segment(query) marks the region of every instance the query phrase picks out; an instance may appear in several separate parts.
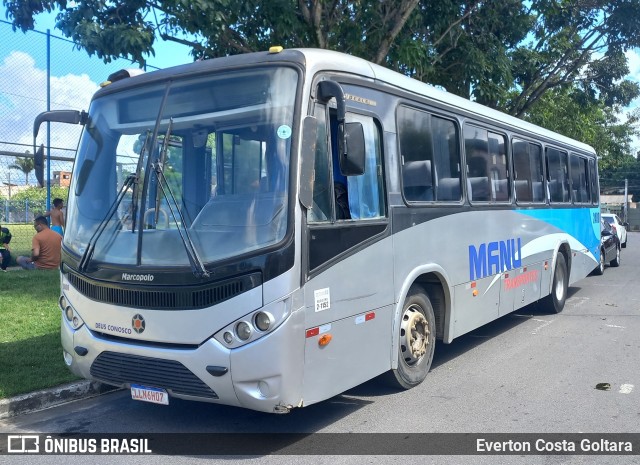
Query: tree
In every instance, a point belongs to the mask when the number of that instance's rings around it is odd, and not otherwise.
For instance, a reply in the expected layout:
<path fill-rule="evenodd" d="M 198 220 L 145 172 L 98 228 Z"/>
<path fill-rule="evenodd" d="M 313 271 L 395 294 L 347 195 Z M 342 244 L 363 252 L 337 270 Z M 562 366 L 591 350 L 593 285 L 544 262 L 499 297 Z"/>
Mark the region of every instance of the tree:
<path fill-rule="evenodd" d="M 23 201 L 27 200 L 33 203 L 40 203 L 44 209 L 47 194 L 46 190 L 35 186 L 31 186 L 28 188 L 20 191 L 11 197 L 13 201 Z M 51 186 L 50 191 L 52 198 L 62 198 L 66 205 L 67 201 L 69 190 L 67 187 L 55 186 Z"/>
<path fill-rule="evenodd" d="M 273 44 L 290 47 L 317 47 L 342 51 L 371 61 L 524 119 L 535 119 L 536 106 L 547 95 L 573 95 L 574 101 L 594 102 L 614 108 L 624 107 L 640 94 L 640 85 L 624 79 L 629 71 L 625 51 L 640 44 L 640 0 L 382 0 L 133 0 L 125 2 L 86 0 L 71 2 L 64 0 L 3 0 L 14 28 L 33 29 L 35 16 L 44 11 L 59 10 L 56 27 L 91 55 L 96 54 L 106 62 L 117 57 L 127 56 L 142 64 L 146 54 L 154 54 L 153 44 L 157 37 L 191 46 L 194 58 L 210 58 L 266 49 Z"/>
<path fill-rule="evenodd" d="M 549 91 L 539 100 L 525 119 L 531 122 L 593 146 L 600 157 L 600 168 L 613 169 L 619 166 L 619 161 L 632 154 L 631 144 L 633 136 L 637 133 L 638 114 L 630 113 L 625 123 L 618 120 L 617 108 L 608 106 L 600 99 L 588 99 L 580 89 L 554 89 Z"/>
<path fill-rule="evenodd" d="M 9 169 L 14 169 L 22 171 L 25 175 L 25 185 L 29 185 L 28 178 L 30 172 L 34 170 L 34 159 L 27 157 L 19 157 L 17 156 L 14 163 L 9 166 Z"/>
<path fill-rule="evenodd" d="M 416 78 L 444 86 L 448 90 L 521 116 L 549 89 L 577 84 L 594 91 L 606 89 L 611 99 L 629 89 L 630 83 L 617 84 L 623 72 L 624 50 L 640 45 L 640 0 L 494 0 L 490 2 L 475 0 L 274 0 L 267 2 L 260 0 L 134 0 L 125 2 L 82 0 L 71 3 L 66 0 L 3 0 L 15 28 L 33 29 L 35 16 L 44 11 L 60 10 L 56 27 L 79 46 L 107 61 L 124 55 L 144 64 L 144 54 L 152 54 L 155 37 L 190 45 L 194 57 L 209 58 L 265 49 L 275 44 L 291 47 L 317 47 L 343 51 L 399 70 Z"/>
<path fill-rule="evenodd" d="M 627 61 L 623 53 L 631 48 L 640 46 L 640 0 L 532 0 L 530 13 L 537 18 L 530 36 L 510 53 L 515 80 L 514 93 L 504 106 L 509 113 L 521 117 L 550 89 L 580 87 L 586 94 L 601 95 L 604 100 L 612 104 L 619 100 L 624 104 L 628 104 L 630 95 L 639 95 L 638 84 L 627 81 L 617 82 L 628 73 Z"/>
<path fill-rule="evenodd" d="M 61 10 L 56 27 L 91 55 L 95 54 L 107 61 L 127 54 L 140 63 L 144 63 L 144 54 L 154 54 L 153 45 L 156 34 L 164 40 L 179 42 L 192 47 L 194 58 L 209 58 L 266 49 L 275 44 L 287 47 L 303 46 L 338 49 L 348 51 L 352 44 L 365 41 L 367 50 L 375 53 L 368 57 L 377 63 L 384 60 L 395 39 L 418 4 L 420 0 L 367 0 L 361 1 L 339 0 L 272 0 L 268 2 L 260 0 L 176 0 L 111 2 L 79 1 L 72 5 L 65 0 L 43 0 L 37 1 L 3 0 L 14 26 L 25 31 L 34 28 L 34 16 L 45 11 Z M 355 42 L 351 40 L 355 32 L 358 38 Z"/>

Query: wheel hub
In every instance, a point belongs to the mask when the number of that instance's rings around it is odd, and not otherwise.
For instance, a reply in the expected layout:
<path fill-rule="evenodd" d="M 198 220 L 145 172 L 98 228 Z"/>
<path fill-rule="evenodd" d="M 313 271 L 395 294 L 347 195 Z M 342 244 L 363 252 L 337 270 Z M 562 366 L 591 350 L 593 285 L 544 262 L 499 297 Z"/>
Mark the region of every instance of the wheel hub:
<path fill-rule="evenodd" d="M 413 306 L 406 309 L 403 319 L 401 328 L 402 332 L 401 337 L 402 350 L 404 361 L 409 365 L 415 365 L 427 352 L 429 330 L 428 323 L 424 315 L 417 309 Z"/>

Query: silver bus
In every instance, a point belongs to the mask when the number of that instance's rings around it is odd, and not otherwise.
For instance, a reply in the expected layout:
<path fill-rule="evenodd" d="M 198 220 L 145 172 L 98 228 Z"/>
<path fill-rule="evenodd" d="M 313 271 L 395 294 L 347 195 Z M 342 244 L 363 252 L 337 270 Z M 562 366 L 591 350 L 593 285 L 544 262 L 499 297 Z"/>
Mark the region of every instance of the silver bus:
<path fill-rule="evenodd" d="M 413 388 L 427 377 L 436 347 L 517 309 L 538 302 L 552 312 L 562 311 L 570 284 L 587 276 L 600 262 L 599 193 L 596 154 L 589 146 L 450 94 L 358 58 L 325 50 L 273 48 L 269 51 L 203 61 L 149 73 L 115 72 L 94 96 L 88 112 L 54 111 L 39 115 L 34 125 L 34 144 L 42 121 L 84 124 L 70 187 L 61 269 L 61 333 L 65 364 L 78 376 L 130 389 L 133 399 L 165 404 L 173 397 L 279 413 L 325 400 L 381 374 L 401 389 Z"/>

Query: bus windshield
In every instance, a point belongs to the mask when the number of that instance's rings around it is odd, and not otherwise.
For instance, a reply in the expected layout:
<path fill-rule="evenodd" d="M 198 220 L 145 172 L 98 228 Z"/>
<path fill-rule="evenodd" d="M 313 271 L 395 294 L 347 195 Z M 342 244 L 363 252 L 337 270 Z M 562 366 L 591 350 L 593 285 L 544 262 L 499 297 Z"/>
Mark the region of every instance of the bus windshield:
<path fill-rule="evenodd" d="M 292 68 L 265 67 L 231 71 L 195 78 L 185 78 L 108 93 L 94 100 L 78 151 L 69 198 L 65 246 L 73 252 L 92 261 L 119 265 L 156 266 L 168 264 L 178 266 L 193 265 L 194 260 L 207 263 L 249 253 L 278 243 L 286 235 L 291 135 L 298 75 Z"/>

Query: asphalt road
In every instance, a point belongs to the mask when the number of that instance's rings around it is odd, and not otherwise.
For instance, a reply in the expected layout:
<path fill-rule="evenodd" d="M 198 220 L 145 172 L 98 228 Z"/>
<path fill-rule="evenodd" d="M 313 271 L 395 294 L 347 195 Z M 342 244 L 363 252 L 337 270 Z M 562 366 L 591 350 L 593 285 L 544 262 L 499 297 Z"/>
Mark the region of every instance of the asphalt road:
<path fill-rule="evenodd" d="M 590 276 L 571 287 L 565 310 L 559 315 L 548 315 L 528 307 L 500 319 L 456 340 L 451 344 L 437 346 L 432 370 L 424 383 L 410 391 L 400 392 L 390 390 L 375 379 L 327 401 L 281 416 L 216 405 L 173 400 L 168 407 L 132 401 L 128 392 L 121 391 L 27 415 L 0 421 L 0 431 L 7 433 L 137 433 L 148 434 L 165 432 L 198 433 L 254 432 L 321 433 L 484 433 L 589 433 L 640 433 L 640 233 L 630 233 L 628 247 L 622 250 L 621 267 L 605 269 L 604 276 Z M 393 463 L 404 460 L 426 463 L 530 463 L 563 464 L 603 463 L 620 464 L 640 463 L 640 450 L 633 456 L 544 455 L 530 456 L 363 456 L 362 446 L 354 440 L 353 455 L 331 455 L 333 449 L 328 442 L 325 453 L 311 457 L 284 455 L 249 457 L 230 457 L 214 460 L 250 463 L 295 463 L 311 460 L 315 463 Z M 30 456 L 0 456 L 0 463 L 114 463 L 159 464 L 158 457 L 109 455 L 92 457 Z M 176 465 L 212 459 L 190 456 L 163 458 Z M 601 383 L 609 383 L 610 390 L 595 389 Z M 374 436 L 387 441 L 385 436 Z"/>

